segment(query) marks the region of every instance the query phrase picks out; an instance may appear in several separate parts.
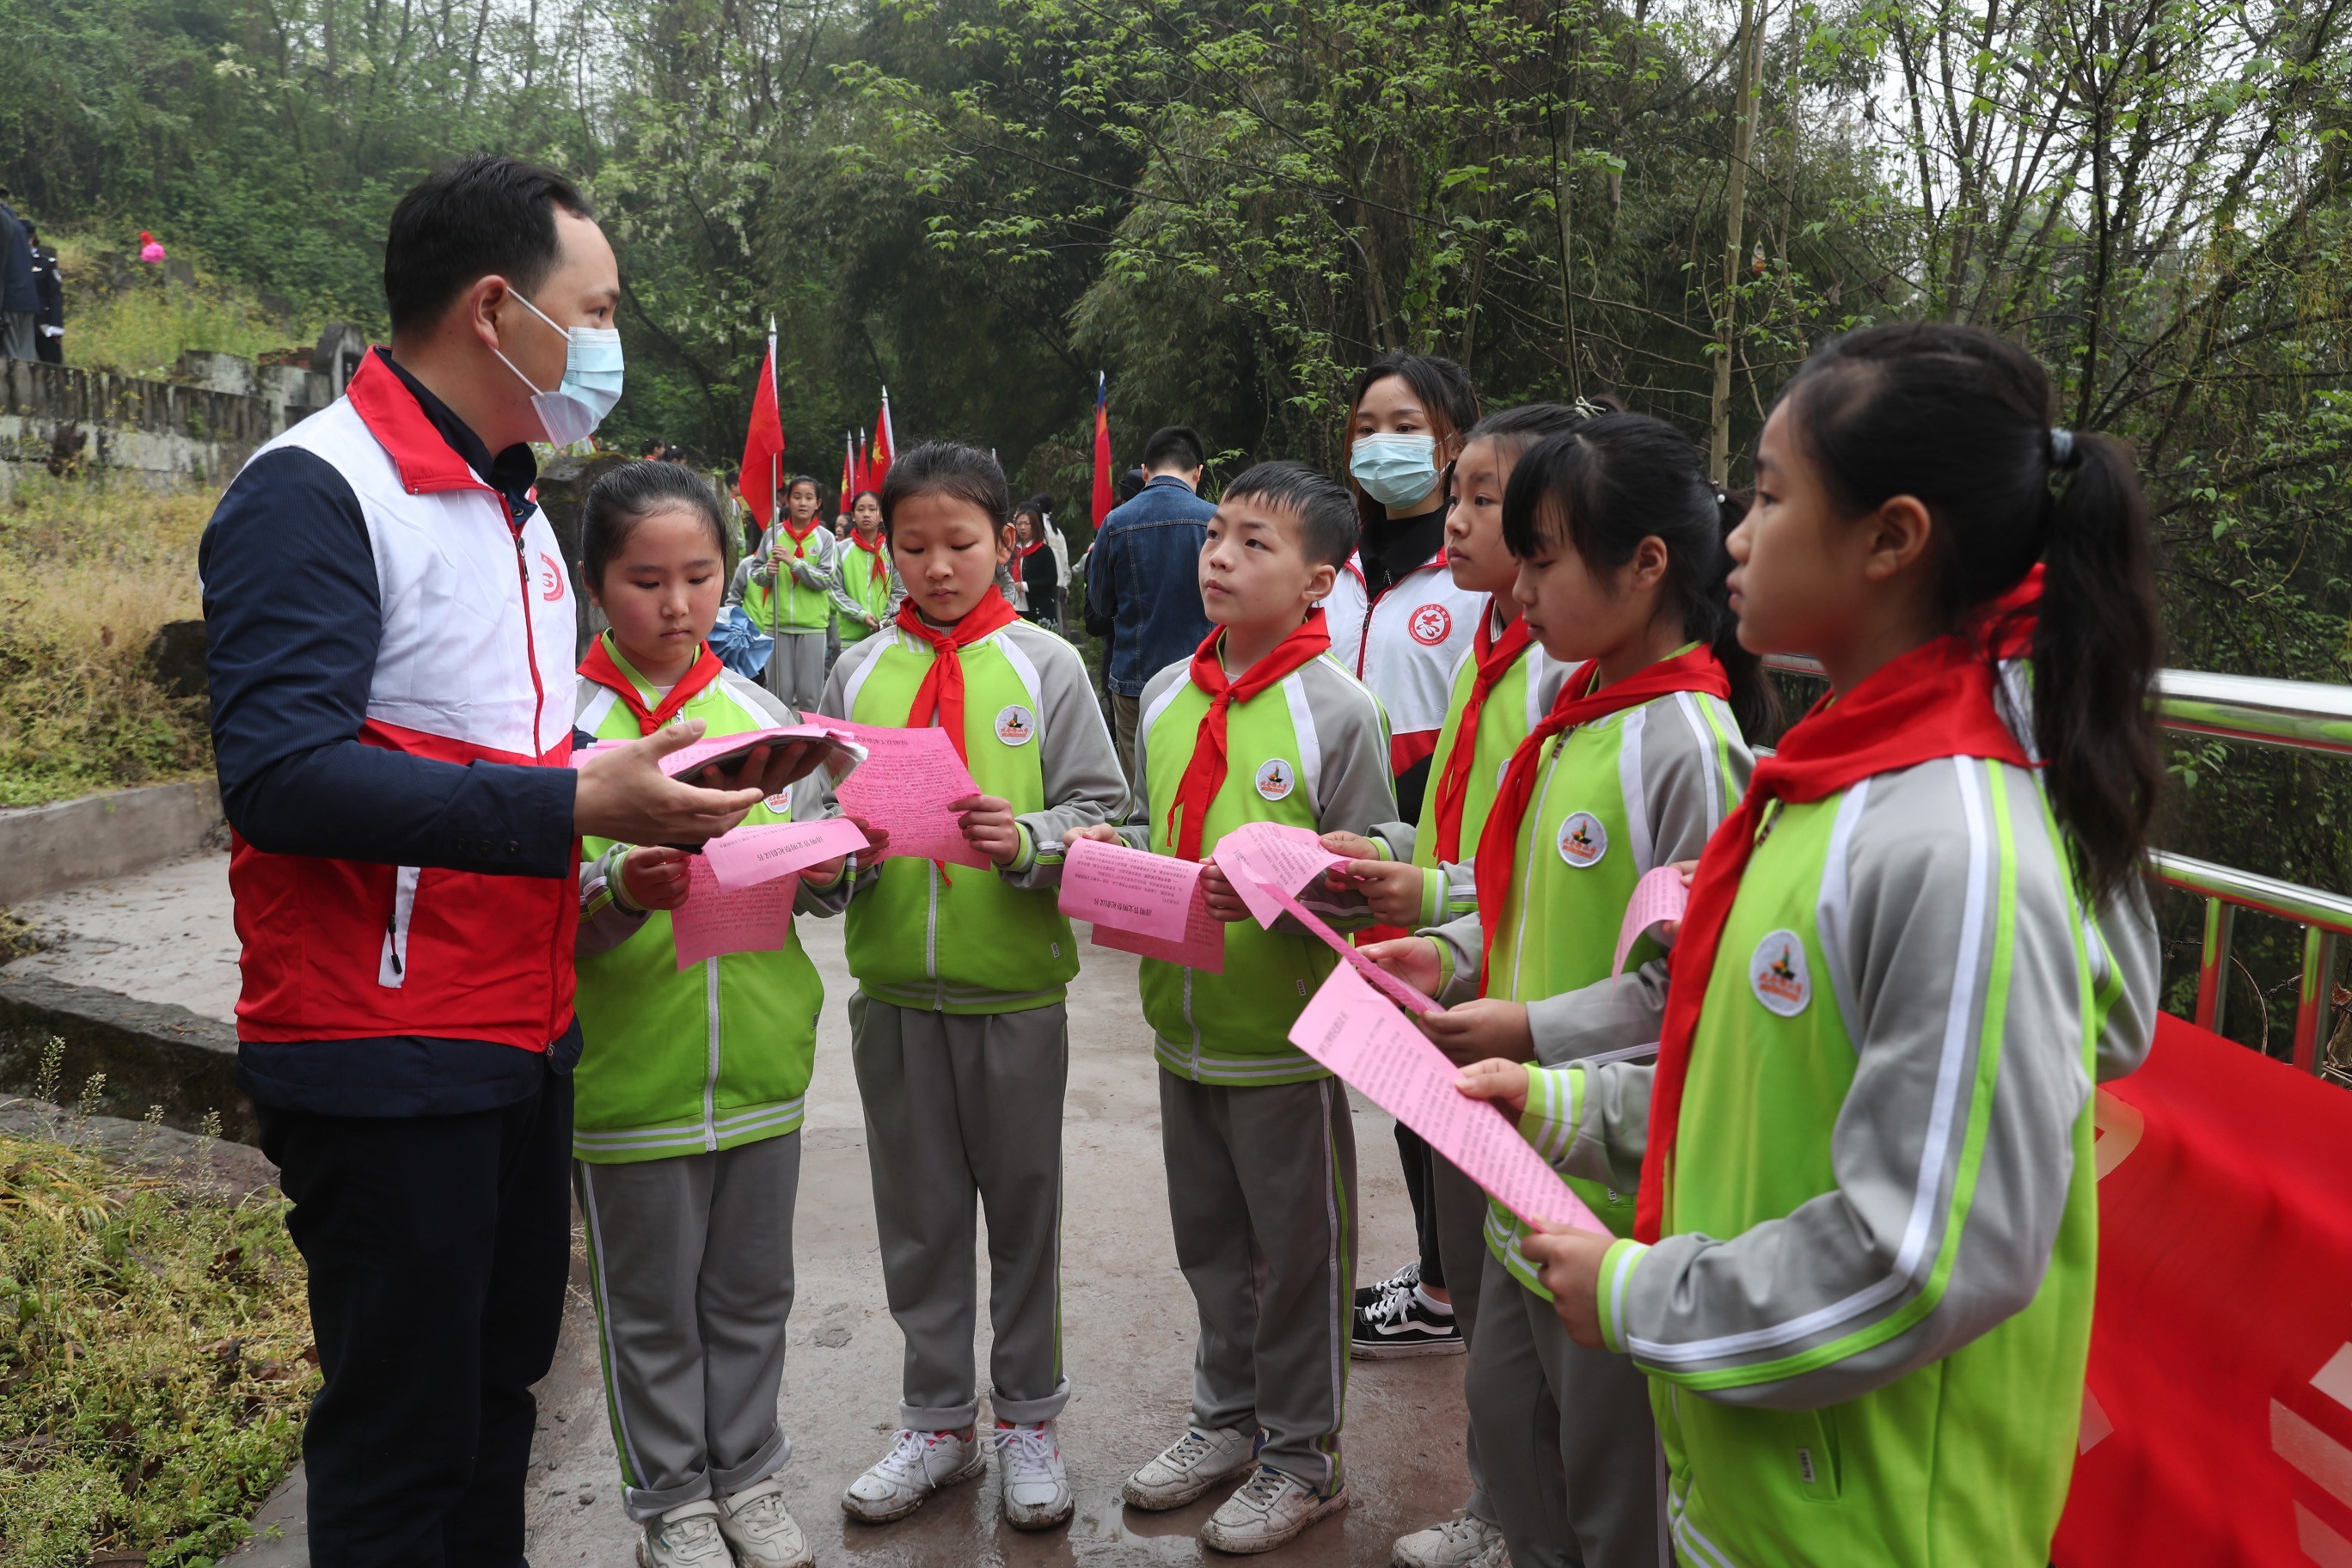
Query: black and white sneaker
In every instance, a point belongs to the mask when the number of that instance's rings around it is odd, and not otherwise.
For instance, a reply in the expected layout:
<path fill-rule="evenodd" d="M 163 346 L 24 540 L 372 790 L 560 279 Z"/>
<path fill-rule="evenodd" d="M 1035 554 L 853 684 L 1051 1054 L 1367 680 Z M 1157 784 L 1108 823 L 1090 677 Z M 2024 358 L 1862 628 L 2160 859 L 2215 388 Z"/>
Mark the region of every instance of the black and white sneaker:
<path fill-rule="evenodd" d="M 1421 1276 L 1420 1263 L 1416 1258 L 1388 1278 L 1370 1284 L 1358 1287 L 1354 1293 L 1353 1305 L 1359 1310 L 1375 1306 L 1391 1293 L 1401 1289 L 1409 1290 L 1419 1284 Z"/>
<path fill-rule="evenodd" d="M 1351 1327 L 1351 1354 L 1360 1359 L 1385 1359 L 1463 1352 L 1465 1347 L 1454 1313 L 1431 1302 L 1415 1284 L 1393 1290 L 1371 1306 L 1356 1308 Z"/>

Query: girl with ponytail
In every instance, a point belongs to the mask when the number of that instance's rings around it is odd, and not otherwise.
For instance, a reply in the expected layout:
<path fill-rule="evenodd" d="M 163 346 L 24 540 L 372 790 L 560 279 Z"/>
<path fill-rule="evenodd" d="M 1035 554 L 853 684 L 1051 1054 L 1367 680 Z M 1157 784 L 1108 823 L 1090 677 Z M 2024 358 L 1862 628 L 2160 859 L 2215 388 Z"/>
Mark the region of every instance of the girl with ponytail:
<path fill-rule="evenodd" d="M 1698 450 L 1675 428 L 1644 416 L 1610 412 L 1535 443 L 1517 461 L 1503 494 L 1501 535 L 1517 566 L 1511 590 L 1531 638 L 1568 671 L 1549 710 L 1511 752 L 1474 847 L 1475 911 L 1456 921 L 1367 950 L 1378 963 L 1451 1004 L 1423 1026 L 1453 1059 L 1568 1062 L 1601 1047 L 1595 1037 L 1633 1027 L 1632 1043 L 1654 1040 L 1666 979 L 1662 950 L 1646 937 L 1632 949 L 1633 971 L 1612 972 L 1620 927 L 1639 878 L 1657 867 L 1695 858 L 1741 795 L 1753 761 L 1741 727 L 1768 719 L 1769 700 L 1755 657 L 1737 646 L 1724 593 L 1726 531 L 1738 511 L 1706 479 Z M 1514 1563 L 1550 1566 L 1580 1561 L 1563 1543 L 1574 1539 L 1587 1563 L 1657 1563 L 1655 1455 L 1647 1389 L 1640 1371 L 1623 1358 L 1571 1343 L 1525 1248 L 1531 1234 L 1506 1209 L 1489 1206 L 1466 1396 L 1484 1489 Z M 1606 1224 L 1631 1230 L 1631 1183 L 1580 1182 L 1580 1195 Z"/>
<path fill-rule="evenodd" d="M 1524 1247 L 1576 1342 L 1622 1354 L 1647 1374 L 1670 1468 L 1668 1513 L 1679 1553 L 1697 1562 L 2043 1563 L 2065 1499 L 2082 1406 L 2096 1258 L 2092 1079 L 2137 1061 L 2154 1010 L 2153 930 L 2134 886 L 2158 777 L 2147 694 L 2159 648 L 2146 519 L 2128 452 L 2108 438 L 2053 427 L 2047 374 L 2016 346 L 1974 329 L 1928 322 L 1866 329 L 1818 350 L 1784 392 L 1759 442 L 1757 504 L 1731 539 L 1731 599 L 1748 650 L 1817 657 L 1832 688 L 1755 771 L 1747 798 L 1706 847 L 1682 925 L 1656 1063 L 1528 1069 L 1496 1059 L 1465 1073 L 1465 1091 L 1524 1110 L 1523 1128 L 1562 1170 L 1639 1190 L 1632 1238 L 1539 1235 Z"/>

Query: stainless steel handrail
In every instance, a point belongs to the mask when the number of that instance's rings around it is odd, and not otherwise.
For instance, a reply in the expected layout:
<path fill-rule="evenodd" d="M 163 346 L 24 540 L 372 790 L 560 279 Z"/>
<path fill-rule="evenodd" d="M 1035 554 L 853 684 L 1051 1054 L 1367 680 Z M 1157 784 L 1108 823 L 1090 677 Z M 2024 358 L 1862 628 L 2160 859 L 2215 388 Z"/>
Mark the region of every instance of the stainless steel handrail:
<path fill-rule="evenodd" d="M 2324 1030 L 2329 1015 L 2341 938 L 2352 937 L 2352 898 L 2160 850 L 2150 854 L 2150 876 L 2204 899 L 2205 915 L 2200 958 L 2196 1023 L 2217 1033 L 2223 1023 L 2230 951 L 2237 910 L 2247 909 L 2304 926 L 2305 941 L 2291 1054 L 2294 1066 L 2315 1074 L 2326 1069 Z M 2157 707 L 2160 723 L 2169 731 L 2332 755 L 2352 756 L 2352 687 L 2166 668 L 2157 678 Z M 1771 656 L 1763 662 L 1773 670 L 1819 679 L 1824 674 L 1816 660 L 1796 656 Z"/>

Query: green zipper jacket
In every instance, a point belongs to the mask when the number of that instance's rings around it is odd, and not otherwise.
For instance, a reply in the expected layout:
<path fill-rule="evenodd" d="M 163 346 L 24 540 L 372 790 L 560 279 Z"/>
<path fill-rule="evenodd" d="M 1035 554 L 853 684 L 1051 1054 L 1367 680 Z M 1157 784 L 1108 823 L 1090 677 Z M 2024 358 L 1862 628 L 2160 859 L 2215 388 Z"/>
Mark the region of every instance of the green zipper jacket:
<path fill-rule="evenodd" d="M 797 555 L 789 535 L 780 524 L 770 529 L 759 551 L 737 565 L 723 606 L 741 605 L 756 628 L 772 634 L 802 634 L 825 631 L 839 609 L 857 610 L 857 601 L 847 595 L 841 579 L 840 563 L 845 547 L 821 523 L 800 544 Z"/>
<path fill-rule="evenodd" d="M 1366 688 L 1327 653 L 1227 711 L 1228 774 L 1203 817 L 1202 854 L 1244 823 L 1264 820 L 1321 832 L 1364 832 L 1396 815 L 1387 727 L 1379 704 Z M 1148 957 L 1140 962 L 1139 991 L 1160 1066 L 1180 1077 L 1205 1084 L 1243 1087 L 1291 1083 L 1329 1077 L 1328 1071 L 1289 1042 L 1286 1033 L 1339 957 L 1286 917 L 1270 931 L 1247 920 L 1224 926 L 1224 973 L 1215 975 Z M 1133 846 L 1172 855 L 1167 810 L 1193 756 L 1210 697 L 1190 679 L 1190 659 L 1167 666 L 1146 685 L 1139 702 L 1137 821 L 1120 831 Z M 1317 879 L 1299 900 L 1332 924 L 1362 922 L 1361 897 L 1334 902 Z"/>
<path fill-rule="evenodd" d="M 2030 770 L 1959 757 L 1875 776 L 1832 797 L 1769 813 L 1723 934 L 1693 1047 L 1660 1243 L 1618 1242 L 1605 1257 L 1599 1297 L 1604 1338 L 1647 1372 L 1670 1468 L 1669 1517 L 1681 1557 L 1706 1564 L 1961 1565 L 2044 1563 L 2068 1486 L 2080 1418 L 2097 1252 L 2091 1079 L 2128 1069 L 2144 1053 L 2155 1010 L 2155 931 L 2137 890 L 2090 922 L 2076 902 L 2063 843 Z M 1638 1180 L 1654 1068 L 1622 1064 L 1536 1072 L 1523 1131 L 1556 1166 L 1630 1190 Z"/>
<path fill-rule="evenodd" d="M 1549 658 L 1539 645 L 1530 644 L 1490 692 L 1482 708 L 1463 814 L 1460 848 L 1472 858 L 1509 760 L 1519 743 L 1549 710 L 1570 667 Z M 1420 926 L 1433 926 L 1476 910 L 1473 859 L 1442 864 L 1437 858 L 1436 824 L 1438 784 L 1452 754 L 1475 674 L 1475 644 L 1463 655 L 1454 672 L 1449 704 L 1433 757 L 1420 826 L 1391 822 L 1375 828 L 1370 836 L 1386 849 L 1388 858 L 1407 859 L 1424 868 Z"/>
<path fill-rule="evenodd" d="M 1538 1061 L 1559 1062 L 1588 1053 L 1579 1019 L 1662 1006 L 1666 965 L 1655 942 L 1644 937 L 1629 954 L 1627 973 L 1611 977 L 1623 913 L 1639 877 L 1660 865 L 1695 858 L 1744 791 L 1754 760 L 1727 704 L 1712 696 L 1674 693 L 1575 728 L 1553 741 L 1521 826 L 1511 888 L 1498 922 L 1488 973 L 1488 995 L 1526 1003 Z M 1452 1003 L 1475 994 L 1482 929 L 1475 912 L 1433 932 L 1453 979 L 1443 997 Z M 1521 1251 L 1527 1226 L 1500 1204 L 1492 1204 L 1486 1230 L 1488 1247 L 1523 1286 L 1549 1299 Z M 1577 1179 L 1570 1184 L 1598 1217 L 1622 1235 L 1633 1226 L 1633 1186 Z"/>
<path fill-rule="evenodd" d="M 967 763 L 981 791 L 1010 801 L 1021 832 L 1021 849 L 1012 865 L 1000 872 L 898 857 L 861 870 L 846 912 L 848 968 L 866 994 L 897 1005 L 961 1014 L 991 1014 L 1034 1008 L 1061 1001 L 1079 964 L 1076 940 L 1056 902 L 1065 837 L 1072 828 L 1114 819 L 1125 806 L 1126 784 L 1083 663 L 1074 647 L 1050 631 L 1019 620 L 962 649 Z M 883 631 L 845 649 L 826 686 L 823 712 L 877 726 L 904 726 L 934 655 L 887 622 Z"/>
<path fill-rule="evenodd" d="M 887 543 L 877 535 L 883 570 L 877 578 L 873 572 L 875 556 L 855 542 L 854 534 L 839 540 L 835 575 L 839 589 L 835 603 L 843 609 L 839 620 L 839 634 L 845 647 L 866 639 L 877 628 L 868 628 L 859 616 L 872 616 L 877 623 L 887 622 L 894 611 L 895 566 L 890 560 Z"/>
<path fill-rule="evenodd" d="M 574 1077 L 574 1154 L 585 1162 L 619 1163 L 725 1149 L 798 1131 L 812 1070 L 822 982 L 795 934 L 778 951 L 726 954 L 678 971 L 668 912 L 635 910 L 621 897 L 616 868 L 630 846 L 583 838 L 577 1008 L 585 1047 Z M 726 672 L 686 703 L 677 719 L 701 719 L 713 737 L 799 721 L 790 708 L 733 672 Z M 575 726 L 600 739 L 635 739 L 638 722 L 612 690 L 583 677 L 577 681 Z M 824 816 L 832 802 L 821 772 L 751 812 L 747 825 Z M 795 907 L 803 913 L 835 914 L 841 904 L 799 884 Z M 659 700 L 605 635 L 606 650 L 649 706 Z"/>

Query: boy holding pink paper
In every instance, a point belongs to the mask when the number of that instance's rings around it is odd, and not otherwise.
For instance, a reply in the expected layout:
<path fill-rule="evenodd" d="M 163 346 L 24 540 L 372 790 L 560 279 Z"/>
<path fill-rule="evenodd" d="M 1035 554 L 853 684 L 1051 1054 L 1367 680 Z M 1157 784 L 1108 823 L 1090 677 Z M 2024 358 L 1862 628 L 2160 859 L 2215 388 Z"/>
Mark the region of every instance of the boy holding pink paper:
<path fill-rule="evenodd" d="M 1142 1510 L 1171 1510 L 1238 1478 L 1242 1482 L 1200 1532 L 1204 1543 L 1229 1553 L 1267 1552 L 1348 1506 L 1340 1445 L 1355 1245 L 1355 1158 L 1348 1095 L 1329 1071 L 1290 1042 L 1287 1033 L 1338 958 L 1286 920 L 1267 931 L 1250 920 L 1225 873 L 1213 864 L 1202 870 L 1212 910 L 1226 921 L 1222 974 L 1146 958 L 1139 976 L 1143 1010 L 1155 1033 L 1164 1150 L 1177 1252 L 1201 1315 L 1190 1428 L 1126 1481 L 1125 1500 Z M 1161 670 L 1142 692 L 1134 772 L 1139 792 L 1134 826 L 1085 834 L 1198 862 L 1246 823 L 1360 833 L 1395 815 L 1386 723 L 1372 696 L 1331 657 L 1320 601 L 1352 547 L 1358 522 L 1347 491 L 1298 463 L 1267 463 L 1232 482 L 1209 524 L 1199 569 L 1203 604 L 1215 628 L 1189 662 Z"/>
<path fill-rule="evenodd" d="M 645 1528 L 637 1562 L 654 1566 L 732 1561 L 748 1568 L 794 1568 L 812 1560 L 776 1478 L 791 1447 L 778 1422 L 778 1396 L 793 1292 L 793 1232 L 804 1095 L 812 1075 L 822 983 L 792 928 L 792 912 L 838 913 L 847 891 L 840 854 L 757 887 L 722 892 L 704 855 L 590 838 L 583 842 L 577 1005 L 585 1047 L 575 1075 L 574 1182 L 586 1228 L 607 1395 L 629 1517 Z M 597 481 L 584 502 L 583 562 L 586 588 L 612 622 L 580 667 L 574 727 L 594 737 L 635 739 L 672 723 L 700 720 L 709 738 L 744 734 L 800 721 L 778 699 L 725 668 L 704 643 L 723 587 L 719 507 L 707 485 L 682 466 L 650 461 L 625 466 Z M 751 812 L 748 826 L 824 817 L 833 805 L 823 769 Z M 763 939 L 767 951 L 730 950 Z"/>

